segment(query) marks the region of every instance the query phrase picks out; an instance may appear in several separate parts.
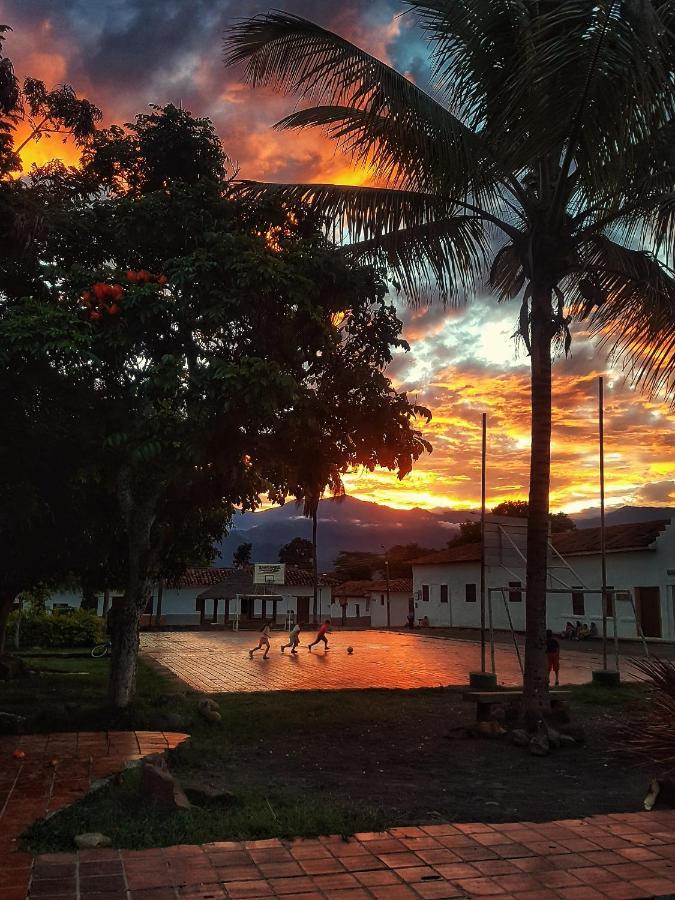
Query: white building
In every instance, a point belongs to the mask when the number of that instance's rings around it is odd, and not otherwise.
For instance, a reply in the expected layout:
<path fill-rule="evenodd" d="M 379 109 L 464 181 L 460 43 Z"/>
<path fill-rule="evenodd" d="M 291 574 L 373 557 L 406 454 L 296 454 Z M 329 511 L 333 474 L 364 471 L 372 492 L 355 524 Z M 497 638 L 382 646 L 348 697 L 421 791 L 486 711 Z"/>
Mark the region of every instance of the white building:
<path fill-rule="evenodd" d="M 630 591 L 643 633 L 649 638 L 675 640 L 675 528 L 668 520 L 606 527 L 607 586 L 617 591 Z M 476 628 L 480 626 L 480 542 L 452 547 L 413 561 L 413 586 L 416 621 L 426 615 L 432 626 Z M 600 593 L 581 593 L 582 589 L 598 590 L 601 586 L 600 528 L 574 530 L 552 535 L 552 544 L 567 566 L 553 553 L 548 586 L 566 592 L 549 594 L 547 600 L 547 625 L 556 632 L 562 631 L 567 622 L 595 625 L 601 632 L 602 604 Z M 509 628 L 509 613 L 514 628 L 521 632 L 525 626 L 524 564 L 521 560 L 518 567 L 486 566 L 486 588 L 507 589 L 492 591 L 493 622 L 496 629 Z M 619 637 L 638 637 L 631 599 L 618 597 L 609 604 L 608 634 L 612 636 L 614 615 L 616 611 Z"/>
<path fill-rule="evenodd" d="M 141 620 L 141 625 L 159 624 L 182 627 L 213 624 L 227 624 L 234 614 L 236 594 L 241 595 L 239 612 L 242 624 L 276 615 L 277 622 L 284 623 L 289 611 L 302 623 L 312 621 L 313 589 L 312 571 L 286 565 L 284 585 L 253 585 L 253 567 L 238 569 L 219 567 L 190 567 L 181 579 L 174 583 L 158 584 Z M 319 579 L 318 614 L 327 618 L 330 614 L 333 581 L 323 576 Z M 80 608 L 81 595 L 73 591 L 53 594 L 46 605 L 52 608 Z M 114 603 L 122 591 L 112 590 L 106 593 L 110 603 Z M 98 614 L 103 615 L 105 611 L 104 592 L 99 595 Z M 271 595 L 266 602 L 260 595 Z M 279 599 L 272 602 L 272 595 Z"/>
<path fill-rule="evenodd" d="M 331 610 L 331 615 L 334 621 L 340 621 L 344 624 L 361 624 L 377 627 L 399 627 L 406 624 L 407 618 L 413 607 L 413 579 L 392 579 L 388 581 L 349 581 L 337 586 L 333 590 L 334 601 Z M 389 606 L 387 610 L 387 587 L 389 596 Z"/>

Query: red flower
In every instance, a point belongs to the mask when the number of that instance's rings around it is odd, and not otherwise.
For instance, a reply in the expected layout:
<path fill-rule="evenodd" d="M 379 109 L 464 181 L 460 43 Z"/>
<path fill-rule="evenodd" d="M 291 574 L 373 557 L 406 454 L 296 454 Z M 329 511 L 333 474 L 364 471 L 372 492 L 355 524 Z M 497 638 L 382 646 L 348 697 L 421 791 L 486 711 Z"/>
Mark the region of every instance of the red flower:
<path fill-rule="evenodd" d="M 81 296 L 82 301 L 86 304 L 85 305 L 89 306 L 91 302 L 91 295 L 90 291 L 84 291 Z"/>
<path fill-rule="evenodd" d="M 158 277 L 157 281 L 161 286 L 165 286 L 168 282 L 168 281 L 167 277 L 163 274 L 162 274 Z"/>
<path fill-rule="evenodd" d="M 138 279 L 138 273 L 132 270 L 128 270 L 126 274 L 127 280 L 133 283 L 137 281 Z"/>
<path fill-rule="evenodd" d="M 110 315 L 116 315 L 120 312 L 120 308 L 117 303 L 113 303 L 108 307 L 108 311 Z"/>
<path fill-rule="evenodd" d="M 102 313 L 96 310 L 92 310 L 89 315 L 90 320 L 100 320 L 102 317 Z"/>
<path fill-rule="evenodd" d="M 123 286 L 119 284 L 116 284 L 112 286 L 111 292 L 111 296 L 116 300 L 120 300 L 124 294 L 124 290 Z"/>
<path fill-rule="evenodd" d="M 106 283 L 98 282 L 93 287 L 93 292 L 97 300 L 103 300 L 107 296 L 109 287 Z"/>

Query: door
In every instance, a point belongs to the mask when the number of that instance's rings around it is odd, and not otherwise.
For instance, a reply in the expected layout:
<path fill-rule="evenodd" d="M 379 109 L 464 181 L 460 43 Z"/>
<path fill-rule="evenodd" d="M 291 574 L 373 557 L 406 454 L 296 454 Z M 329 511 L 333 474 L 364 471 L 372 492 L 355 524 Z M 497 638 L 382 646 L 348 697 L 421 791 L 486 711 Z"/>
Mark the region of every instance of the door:
<path fill-rule="evenodd" d="M 661 623 L 660 600 L 660 591 L 659 587 L 640 587 L 636 589 L 637 601 L 637 611 L 642 631 L 646 637 L 655 637 L 659 638 L 662 636 Z"/>
<path fill-rule="evenodd" d="M 305 624 L 309 622 L 309 614 L 310 598 L 306 596 L 302 597 L 296 597 L 297 622 L 301 624 Z"/>

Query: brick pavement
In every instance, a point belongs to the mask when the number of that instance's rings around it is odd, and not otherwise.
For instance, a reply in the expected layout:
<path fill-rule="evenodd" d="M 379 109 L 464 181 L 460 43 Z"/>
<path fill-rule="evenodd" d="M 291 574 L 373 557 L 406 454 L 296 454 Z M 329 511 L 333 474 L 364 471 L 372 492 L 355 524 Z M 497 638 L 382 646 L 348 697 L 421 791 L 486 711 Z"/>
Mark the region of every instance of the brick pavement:
<path fill-rule="evenodd" d="M 675 892 L 675 813 L 670 811 L 606 816 L 541 824 L 447 824 L 394 828 L 387 832 L 357 834 L 348 841 L 337 835 L 318 839 L 235 841 L 137 851 L 95 850 L 71 854 L 45 854 L 35 860 L 30 888 L 30 898 L 69 900 L 157 900 L 289 897 L 338 900 L 483 897 L 579 900 L 638 898 L 671 895 Z"/>
<path fill-rule="evenodd" d="M 179 632 L 145 633 L 140 640 L 144 654 L 165 666 L 193 689 L 205 692 L 251 692 L 362 688 L 417 688 L 467 684 L 468 672 L 479 668 L 480 652 L 478 643 L 430 638 L 419 635 L 382 631 L 339 631 L 330 635 L 331 650 L 327 653 L 316 647 L 310 655 L 305 645 L 300 648 L 296 657 L 278 652 L 280 645 L 286 641 L 285 632 L 273 631 L 270 659 L 264 661 L 259 653 L 250 661 L 246 649 L 257 644 L 257 632 Z M 563 649 L 561 663 L 561 677 L 564 684 L 578 684 L 590 681 L 592 671 L 602 667 L 599 655 Z M 521 677 L 513 647 L 501 646 L 496 649 L 496 667 L 499 683 L 508 686 L 520 685 Z M 308 629 L 302 636 L 303 646 L 314 638 L 314 629 Z M 349 644 L 355 648 L 352 657 L 345 652 Z"/>
<path fill-rule="evenodd" d="M 17 838 L 32 821 L 51 814 L 85 796 L 95 783 L 112 775 L 145 756 L 170 749 L 187 739 L 188 735 L 157 732 L 85 732 L 0 737 L 0 900 L 24 900 L 31 871 L 32 857 L 18 850 Z M 34 896 L 58 896 L 49 892 L 54 885 L 45 884 L 46 893 Z M 15 751 L 25 754 L 22 758 L 14 758 Z"/>

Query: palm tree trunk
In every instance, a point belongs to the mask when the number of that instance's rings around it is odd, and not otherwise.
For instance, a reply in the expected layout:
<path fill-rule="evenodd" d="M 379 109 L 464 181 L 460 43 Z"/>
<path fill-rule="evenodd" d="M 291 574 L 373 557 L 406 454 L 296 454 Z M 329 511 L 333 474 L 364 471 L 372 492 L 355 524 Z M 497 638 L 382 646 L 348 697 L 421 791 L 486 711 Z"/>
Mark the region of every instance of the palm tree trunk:
<path fill-rule="evenodd" d="M 318 574 L 317 551 L 317 535 L 318 513 L 318 503 L 313 507 L 312 518 L 312 555 L 313 577 L 313 615 L 315 624 L 318 620 Z"/>
<path fill-rule="evenodd" d="M 529 507 L 527 537 L 526 600 L 526 629 L 524 683 L 524 709 L 527 716 L 539 715 L 550 707 L 545 649 L 546 633 L 546 598 L 549 515 L 551 419 L 552 413 L 551 371 L 552 313 L 550 288 L 533 285 L 531 337 L 531 453 Z"/>

